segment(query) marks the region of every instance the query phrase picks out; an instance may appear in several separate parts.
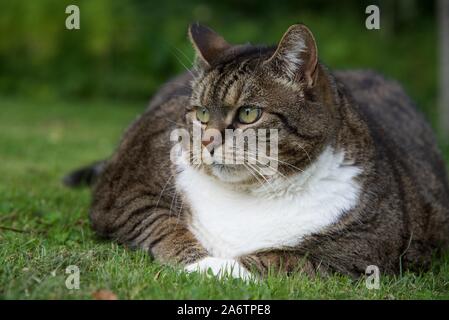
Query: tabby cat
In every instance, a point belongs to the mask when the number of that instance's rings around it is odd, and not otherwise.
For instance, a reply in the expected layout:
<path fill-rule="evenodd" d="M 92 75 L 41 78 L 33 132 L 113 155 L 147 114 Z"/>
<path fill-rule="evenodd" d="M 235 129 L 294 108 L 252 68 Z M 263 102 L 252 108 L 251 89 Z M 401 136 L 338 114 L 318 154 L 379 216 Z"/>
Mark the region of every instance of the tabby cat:
<path fill-rule="evenodd" d="M 93 229 L 100 235 L 130 246 L 147 250 L 158 262 L 179 265 L 189 272 L 210 270 L 217 276 L 225 274 L 244 278 L 265 276 L 269 272 L 301 272 L 310 276 L 337 273 L 358 277 L 371 265 L 378 266 L 382 274 L 398 274 L 402 269 L 421 270 L 428 268 L 432 257 L 447 245 L 449 236 L 449 195 L 445 166 L 430 128 L 399 85 L 371 71 L 330 72 L 318 59 L 316 43 L 309 29 L 301 24 L 290 26 L 276 47 L 230 44 L 209 28 L 194 23 L 189 29 L 189 36 L 196 53 L 196 67 L 164 85 L 151 101 L 146 111 L 126 131 L 118 148 L 110 159 L 79 170 L 66 177 L 66 184 L 77 185 L 86 181 L 94 185 L 90 218 Z M 259 165 L 204 163 L 170 160 L 173 146 L 170 136 L 174 129 L 185 128 L 190 132 L 195 125 L 203 130 L 212 129 L 222 132 L 226 130 L 275 129 L 278 135 L 277 170 L 274 174 L 263 174 Z M 202 147 L 210 151 L 211 139 L 203 141 Z M 222 146 L 214 142 L 213 151 Z"/>

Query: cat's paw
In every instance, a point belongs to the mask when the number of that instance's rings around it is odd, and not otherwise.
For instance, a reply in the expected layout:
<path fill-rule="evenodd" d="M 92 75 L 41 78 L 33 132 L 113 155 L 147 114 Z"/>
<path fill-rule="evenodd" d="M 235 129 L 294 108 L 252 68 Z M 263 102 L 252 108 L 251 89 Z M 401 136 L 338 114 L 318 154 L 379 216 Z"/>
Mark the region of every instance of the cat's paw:
<path fill-rule="evenodd" d="M 253 279 L 252 274 L 245 269 L 240 263 L 233 259 L 229 259 L 210 257 L 206 257 L 199 261 L 186 266 L 184 270 L 188 272 L 196 272 L 205 273 L 209 270 L 211 270 L 212 274 L 220 278 L 228 275 L 234 278 L 240 278 L 247 281 Z"/>

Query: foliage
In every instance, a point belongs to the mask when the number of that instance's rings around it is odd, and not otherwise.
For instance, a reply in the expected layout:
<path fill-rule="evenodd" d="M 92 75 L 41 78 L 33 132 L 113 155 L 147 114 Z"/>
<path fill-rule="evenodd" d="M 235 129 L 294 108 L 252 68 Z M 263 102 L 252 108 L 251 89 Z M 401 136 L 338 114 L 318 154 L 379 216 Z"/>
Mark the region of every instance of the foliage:
<path fill-rule="evenodd" d="M 20 0 L 14 1 L 0 0 L 0 94 L 26 96 L 41 100 L 51 98 L 78 99 L 99 98 L 141 101 L 146 100 L 167 79 L 191 66 L 193 54 L 186 36 L 187 25 L 195 20 L 208 24 L 234 43 L 249 42 L 275 44 L 290 25 L 299 21 L 310 26 L 316 36 L 322 60 L 333 68 L 372 68 L 400 80 L 431 118 L 435 116 L 437 90 L 436 55 L 436 27 L 433 3 L 413 0 L 375 1 L 381 7 L 381 31 L 370 31 L 365 28 L 365 7 L 374 2 L 365 0 L 331 1 L 317 0 L 264 1 L 263 5 L 257 0 L 237 1 L 166 0 L 162 1 L 115 0 L 42 0 L 36 1 Z M 77 4 L 81 12 L 81 30 L 67 30 L 65 26 L 65 7 L 70 4 Z"/>

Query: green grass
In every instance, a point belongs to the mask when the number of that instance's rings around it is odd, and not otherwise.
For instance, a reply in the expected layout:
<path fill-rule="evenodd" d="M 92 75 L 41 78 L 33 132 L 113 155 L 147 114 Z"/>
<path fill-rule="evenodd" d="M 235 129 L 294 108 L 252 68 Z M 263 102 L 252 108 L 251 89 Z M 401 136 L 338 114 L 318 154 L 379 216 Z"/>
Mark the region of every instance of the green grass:
<path fill-rule="evenodd" d="M 101 102 L 97 103 L 33 103 L 22 100 L 1 99 L 0 110 L 0 298 L 7 299 L 89 299 L 97 289 L 110 289 L 121 299 L 308 299 L 316 298 L 335 299 L 412 299 L 449 298 L 449 257 L 435 262 L 431 272 L 419 275 L 409 274 L 394 278 L 382 277 L 380 290 L 367 290 L 363 279 L 356 283 L 345 277 L 337 276 L 326 279 L 309 279 L 300 275 L 291 278 L 271 277 L 260 283 L 247 284 L 235 279 L 224 281 L 197 275 L 187 275 L 151 261 L 146 252 L 132 251 L 113 243 L 101 241 L 90 230 L 87 217 L 90 196 L 88 190 L 68 190 L 61 185 L 60 178 L 70 169 L 108 155 L 112 152 L 122 132 L 133 118 L 142 111 L 144 106 Z M 65 268 L 70 265 L 77 265 L 81 272 L 80 290 L 68 290 L 65 285 Z"/>

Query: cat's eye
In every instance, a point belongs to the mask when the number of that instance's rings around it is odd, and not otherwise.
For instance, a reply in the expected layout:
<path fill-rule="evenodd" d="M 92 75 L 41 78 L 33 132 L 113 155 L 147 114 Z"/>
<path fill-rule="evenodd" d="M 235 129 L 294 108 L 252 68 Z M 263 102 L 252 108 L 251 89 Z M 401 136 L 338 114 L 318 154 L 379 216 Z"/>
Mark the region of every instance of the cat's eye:
<path fill-rule="evenodd" d="M 238 121 L 244 124 L 248 124 L 253 123 L 259 119 L 261 114 L 261 109 L 257 107 L 249 106 L 244 106 L 239 109 L 238 114 Z"/>
<path fill-rule="evenodd" d="M 210 116 L 209 111 L 207 108 L 203 107 L 197 107 L 196 112 L 196 116 L 198 120 L 202 123 L 207 123 L 209 120 Z"/>

